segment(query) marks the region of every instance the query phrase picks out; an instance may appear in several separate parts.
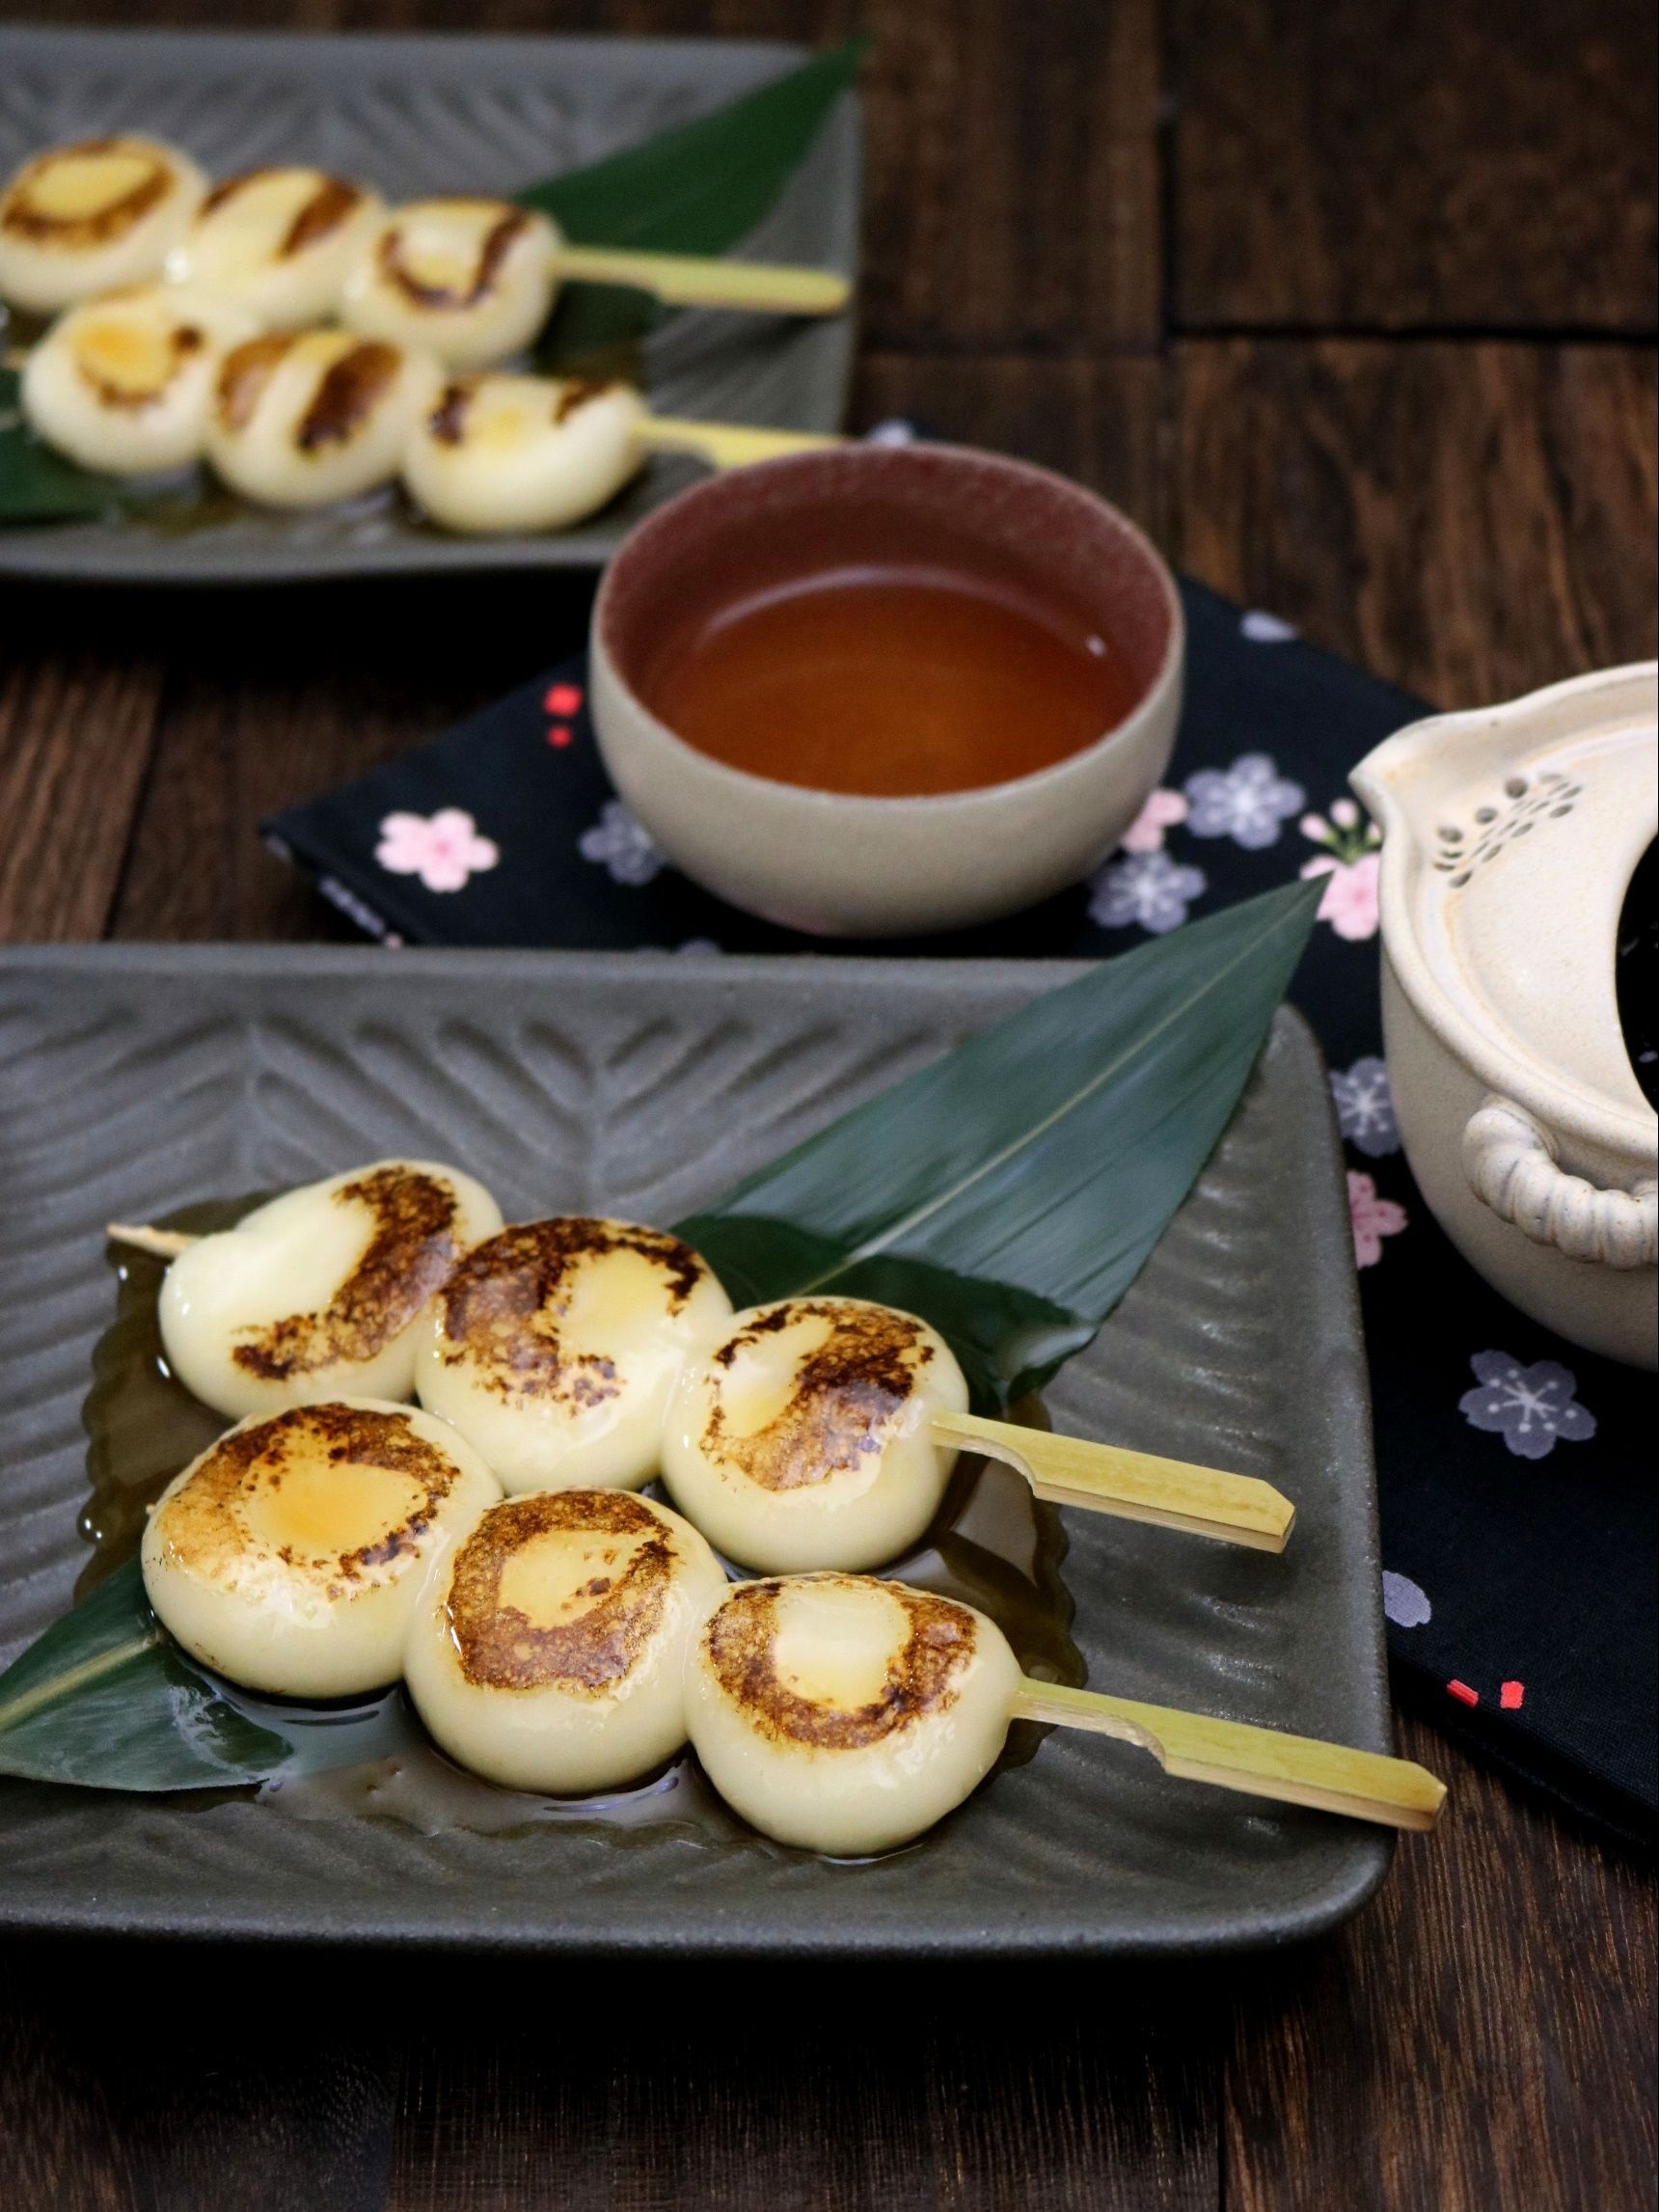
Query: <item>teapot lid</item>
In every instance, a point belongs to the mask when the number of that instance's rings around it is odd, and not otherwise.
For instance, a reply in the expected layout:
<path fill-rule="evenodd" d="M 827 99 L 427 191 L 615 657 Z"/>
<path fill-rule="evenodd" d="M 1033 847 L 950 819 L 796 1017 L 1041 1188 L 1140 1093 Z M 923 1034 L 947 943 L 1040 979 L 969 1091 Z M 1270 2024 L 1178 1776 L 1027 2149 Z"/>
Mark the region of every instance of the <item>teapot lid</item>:
<path fill-rule="evenodd" d="M 1574 679 L 1499 707 L 1426 720 L 1384 741 L 1352 774 L 1353 786 L 1385 830 L 1381 873 L 1382 925 L 1389 957 L 1403 988 L 1447 1045 L 1492 1087 L 1560 1124 L 1564 1115 L 1591 1138 L 1613 1134 L 1652 1147 L 1653 1114 L 1637 1081 L 1618 1015 L 1616 974 L 1617 933 L 1630 877 L 1659 826 L 1659 686 L 1652 663 Z"/>

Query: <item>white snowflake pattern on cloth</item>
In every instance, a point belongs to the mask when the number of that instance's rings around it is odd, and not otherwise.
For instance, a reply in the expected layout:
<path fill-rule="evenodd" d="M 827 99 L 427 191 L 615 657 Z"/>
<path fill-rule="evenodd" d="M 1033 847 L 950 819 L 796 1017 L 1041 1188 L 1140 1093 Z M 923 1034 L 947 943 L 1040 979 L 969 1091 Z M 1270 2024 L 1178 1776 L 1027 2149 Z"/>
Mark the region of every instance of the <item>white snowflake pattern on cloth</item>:
<path fill-rule="evenodd" d="M 1586 1441 L 1596 1433 L 1596 1418 L 1576 1402 L 1576 1377 L 1559 1361 L 1543 1360 L 1525 1366 L 1507 1352 L 1491 1351 L 1472 1355 L 1471 1367 L 1480 1386 L 1462 1394 L 1458 1406 L 1472 1427 L 1502 1434 L 1509 1452 L 1532 1460 L 1548 1456 L 1558 1440 Z"/>
<path fill-rule="evenodd" d="M 1278 842 L 1283 822 L 1302 809 L 1307 796 L 1302 786 L 1279 775 L 1272 757 L 1261 751 L 1240 755 L 1227 770 L 1203 769 L 1186 778 L 1183 788 L 1190 806 L 1186 827 L 1191 834 L 1203 837 L 1228 836 L 1245 850 L 1262 850 Z"/>
<path fill-rule="evenodd" d="M 1176 862 L 1164 850 L 1137 854 L 1106 864 L 1091 879 L 1090 916 L 1100 928 L 1114 929 L 1137 924 L 1152 934 L 1165 934 L 1186 921 L 1189 905 L 1204 893 L 1208 881 L 1200 868 Z"/>
<path fill-rule="evenodd" d="M 1294 626 L 1265 610 L 1251 609 L 1242 614 L 1239 624 L 1240 633 L 1249 641 L 1260 643 L 1280 643 L 1293 641 L 1299 636 Z"/>
<path fill-rule="evenodd" d="M 1405 1575 L 1385 1570 L 1382 1574 L 1383 1600 L 1386 1617 L 1398 1625 L 1408 1627 L 1424 1625 L 1432 1618 L 1432 1607 L 1428 1596 L 1419 1584 Z"/>
<path fill-rule="evenodd" d="M 599 823 L 581 833 L 579 851 L 588 861 L 604 865 L 614 881 L 637 888 L 652 882 L 665 864 L 665 856 L 621 801 L 612 799 L 605 803 Z"/>
<path fill-rule="evenodd" d="M 1346 1071 L 1331 1070 L 1329 1079 L 1342 1136 L 1369 1158 L 1380 1158 L 1400 1151 L 1401 1142 L 1386 1065 L 1379 1056 L 1368 1055 L 1357 1059 Z"/>

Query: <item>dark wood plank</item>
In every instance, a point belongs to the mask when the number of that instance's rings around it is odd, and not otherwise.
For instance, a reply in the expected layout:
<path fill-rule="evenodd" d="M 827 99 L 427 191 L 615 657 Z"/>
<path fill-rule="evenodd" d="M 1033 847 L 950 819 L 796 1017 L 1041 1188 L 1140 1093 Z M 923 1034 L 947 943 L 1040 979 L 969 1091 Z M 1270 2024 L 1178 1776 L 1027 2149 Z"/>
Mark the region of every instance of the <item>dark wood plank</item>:
<path fill-rule="evenodd" d="M 1654 651 L 1656 472 L 1653 354 L 1640 348 L 1239 340 L 1185 342 L 1178 348 L 1180 559 L 1216 587 L 1288 617 L 1315 638 L 1448 707 L 1488 703 L 1584 669 L 1645 657 Z"/>
<path fill-rule="evenodd" d="M 1177 108 L 1173 191 L 1176 315 L 1182 325 L 1652 331 L 1655 322 L 1654 16 L 1647 0 L 1535 0 L 1507 8 L 1482 0 L 1323 0 L 1316 7 L 1276 0 L 1172 0 L 1172 61 Z"/>
<path fill-rule="evenodd" d="M 162 679 L 161 664 L 144 645 L 128 610 L 108 610 L 100 594 L 69 602 L 12 586 L 0 625 L 0 941 L 93 938 L 102 935 L 113 907 L 130 826 L 152 750 Z"/>
<path fill-rule="evenodd" d="M 1401 1749 L 1428 1761 L 1453 1784 L 1452 1814 L 1431 1843 L 1404 1841 L 1392 1880 L 1371 1911 L 1327 1946 L 1252 1973 L 1236 2004 L 1225 2110 L 1227 2212 L 1636 2212 L 1653 2202 L 1656 1966 L 1655 1889 L 1649 1871 L 1591 1842 L 1455 1752 L 1420 1721 L 1403 1727 Z"/>
<path fill-rule="evenodd" d="M 1088 1974 L 755 1968 L 700 1975 L 596 1971 L 550 2004 L 544 1973 L 521 1963 L 457 1970 L 446 2005 L 422 2007 L 425 2018 L 399 2114 L 388 2212 L 527 2212 L 555 2201 L 580 2212 L 671 2212 L 717 2204 L 725 2212 L 1211 2212 L 1219 2195 L 1212 2089 L 1222 2014 L 1173 2003 L 1168 1981 Z"/>
<path fill-rule="evenodd" d="M 1113 500 L 1160 541 L 1167 537 L 1173 517 L 1167 419 L 1172 390 L 1166 371 L 1153 359 L 1122 354 L 1056 360 L 1020 355 L 944 357 L 873 350 L 862 356 L 854 396 L 853 423 L 860 430 L 895 417 L 917 422 L 929 436 L 1003 451 L 1072 476 Z"/>
<path fill-rule="evenodd" d="M 260 818 L 365 773 L 576 648 L 585 634 L 591 579 L 528 575 L 279 589 L 218 597 L 208 623 L 199 597 L 181 596 L 161 610 L 161 651 L 174 675 L 161 709 L 155 762 L 142 799 L 111 927 L 117 937 L 290 939 L 342 934 L 330 910 L 258 842 Z"/>
<path fill-rule="evenodd" d="M 146 1950 L 75 1942 L 11 1944 L 0 1954 L 0 2203 L 34 2212 L 376 2212 L 384 2201 L 394 2077 L 386 2056 L 387 2011 L 369 1981 L 333 1956 L 259 1953 L 237 1948 Z"/>

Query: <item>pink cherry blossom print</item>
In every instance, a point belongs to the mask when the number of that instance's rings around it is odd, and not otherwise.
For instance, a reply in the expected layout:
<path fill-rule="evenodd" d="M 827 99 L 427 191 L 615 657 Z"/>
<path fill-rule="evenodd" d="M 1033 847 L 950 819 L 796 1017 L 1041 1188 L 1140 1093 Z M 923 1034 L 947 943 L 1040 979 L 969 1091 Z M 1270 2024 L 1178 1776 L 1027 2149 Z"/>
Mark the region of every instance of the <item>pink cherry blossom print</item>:
<path fill-rule="evenodd" d="M 1160 787 L 1153 791 L 1121 840 L 1123 850 L 1133 855 L 1162 850 L 1167 829 L 1185 821 L 1189 810 L 1188 801 L 1182 792 Z"/>
<path fill-rule="evenodd" d="M 502 856 L 496 842 L 478 833 L 473 815 L 460 808 L 443 808 L 429 818 L 407 812 L 394 812 L 383 818 L 375 858 L 380 866 L 393 874 L 417 876 L 427 890 L 438 893 L 463 890 L 473 874 L 494 869 Z"/>
<path fill-rule="evenodd" d="M 1576 1377 L 1561 1363 L 1545 1359 L 1525 1366 L 1507 1352 L 1492 1351 L 1472 1355 L 1471 1366 L 1479 1386 L 1462 1394 L 1458 1406 L 1472 1428 L 1502 1434 L 1509 1452 L 1535 1461 L 1549 1455 L 1559 1440 L 1587 1440 L 1596 1434 L 1595 1416 L 1576 1402 Z"/>
<path fill-rule="evenodd" d="M 1341 797 L 1329 807 L 1329 818 L 1314 810 L 1302 815 L 1298 826 L 1303 836 L 1326 849 L 1300 869 L 1302 878 L 1330 877 L 1316 917 L 1329 922 L 1336 936 L 1354 942 L 1376 935 L 1380 833 L 1351 799 Z"/>
<path fill-rule="evenodd" d="M 1407 1225 L 1408 1215 L 1400 1204 L 1377 1196 L 1373 1178 L 1360 1171 L 1347 1171 L 1348 1197 L 1356 1264 L 1360 1269 L 1375 1265 L 1382 1258 L 1382 1238 L 1400 1234 Z"/>
<path fill-rule="evenodd" d="M 1374 937 L 1378 927 L 1378 882 L 1379 857 L 1374 851 L 1347 863 L 1329 856 L 1319 856 L 1305 863 L 1300 871 L 1302 878 L 1328 876 L 1329 882 L 1317 913 L 1317 918 L 1328 921 L 1337 936 L 1354 942 Z"/>
<path fill-rule="evenodd" d="M 580 686 L 567 682 L 555 682 L 544 695 L 543 704 L 546 712 L 552 717 L 564 720 L 577 713 L 583 704 L 584 694 Z"/>

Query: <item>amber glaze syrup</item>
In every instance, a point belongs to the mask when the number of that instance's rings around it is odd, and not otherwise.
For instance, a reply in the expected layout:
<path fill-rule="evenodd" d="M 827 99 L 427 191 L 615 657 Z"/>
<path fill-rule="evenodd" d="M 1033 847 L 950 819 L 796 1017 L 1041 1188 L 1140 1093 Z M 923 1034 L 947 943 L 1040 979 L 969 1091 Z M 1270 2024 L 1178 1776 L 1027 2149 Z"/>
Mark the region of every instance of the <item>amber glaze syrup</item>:
<path fill-rule="evenodd" d="M 1008 588 L 950 568 L 898 565 L 844 567 L 804 575 L 738 602 L 690 633 L 670 640 L 640 688 L 651 710 L 691 745 L 729 766 L 772 779 L 837 793 L 878 797 L 930 796 L 1002 783 L 1049 767 L 1094 743 L 1134 709 L 1140 690 L 1123 655 L 1082 622 Z"/>

